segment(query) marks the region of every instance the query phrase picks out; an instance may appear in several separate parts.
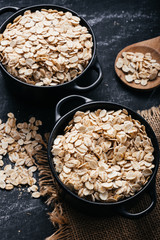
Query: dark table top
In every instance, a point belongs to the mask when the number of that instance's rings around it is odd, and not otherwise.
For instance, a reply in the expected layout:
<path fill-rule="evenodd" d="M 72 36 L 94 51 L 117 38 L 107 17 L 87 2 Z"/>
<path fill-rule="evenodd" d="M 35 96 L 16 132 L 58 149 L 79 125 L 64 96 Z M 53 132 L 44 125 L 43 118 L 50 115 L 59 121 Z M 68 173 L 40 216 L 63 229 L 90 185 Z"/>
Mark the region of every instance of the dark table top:
<path fill-rule="evenodd" d="M 119 1 L 115 0 L 80 0 L 71 1 L 73 0 L 53 1 L 49 0 L 45 3 L 62 5 L 75 11 L 89 22 L 93 29 L 97 40 L 97 54 L 103 70 L 103 80 L 99 86 L 93 90 L 83 94 L 95 100 L 104 100 L 122 104 L 135 110 L 147 109 L 160 104 L 160 87 L 149 92 L 138 92 L 125 86 L 117 77 L 114 70 L 114 63 L 117 53 L 126 46 L 136 42 L 146 40 L 158 36 L 160 31 L 160 8 L 157 0 L 145 0 L 139 1 L 123 0 Z M 0 240 L 36 239 L 40 240 L 52 234 L 54 229 L 48 218 L 47 212 L 48 210 L 42 199 L 32 199 L 25 187 L 23 191 L 16 188 L 9 192 L 0 190 Z M 65 95 L 71 94 L 68 92 L 62 93 L 47 104 L 31 104 L 20 100 L 14 96 L 6 87 L 0 71 L 0 118 L 6 121 L 6 114 L 9 112 L 14 112 L 18 122 L 29 119 L 30 116 L 35 116 L 43 121 L 43 126 L 41 132 L 47 132 L 51 130 L 54 124 L 54 109 L 58 100 Z M 0 7 L 9 6 L 15 6 L 22 7 L 32 5 L 34 1 L 16 0 L 0 0 Z M 12 14 L 6 13 L 0 16 L 0 24 Z M 35 0 L 34 4 L 41 4 L 46 2 L 39 0 Z"/>

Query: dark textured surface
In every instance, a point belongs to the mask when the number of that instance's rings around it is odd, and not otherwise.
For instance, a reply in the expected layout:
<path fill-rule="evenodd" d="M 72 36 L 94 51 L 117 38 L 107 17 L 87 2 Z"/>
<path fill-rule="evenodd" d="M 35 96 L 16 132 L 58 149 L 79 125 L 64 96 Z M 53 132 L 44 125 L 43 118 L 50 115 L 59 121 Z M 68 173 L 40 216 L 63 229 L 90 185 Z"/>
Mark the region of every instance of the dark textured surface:
<path fill-rule="evenodd" d="M 98 0 L 87 0 L 83 1 L 75 0 L 64 0 L 62 1 L 46 1 L 46 3 L 61 5 L 70 8 L 78 13 L 88 21 L 92 27 L 96 36 L 97 42 L 97 54 L 103 70 L 104 77 L 102 82 L 96 89 L 84 94 L 89 97 L 96 100 L 105 100 L 114 102 L 125 105 L 135 110 L 142 109 L 146 109 L 160 104 L 160 88 L 154 90 L 150 92 L 138 92 L 123 85 L 117 77 L 114 71 L 114 61 L 117 54 L 124 47 L 133 43 L 158 36 L 160 31 L 160 18 L 159 16 L 160 8 L 157 0 L 153 1 L 148 0 L 136 1 Z M 0 190 L 0 240 L 13 240 L 17 239 L 32 240 L 37 239 L 42 240 L 53 232 L 53 228 L 48 219 L 47 208 L 42 199 L 31 199 L 30 194 L 26 192 L 26 188 L 21 194 L 17 188 L 12 191 L 8 192 Z M 53 101 L 49 104 L 40 105 L 40 104 L 32 105 L 25 103 L 14 96 L 5 85 L 0 72 L 0 116 L 4 121 L 8 112 L 14 112 L 18 121 L 28 120 L 29 117 L 33 115 L 43 120 L 44 125 L 40 132 L 50 131 L 53 126 L 54 114 L 54 107 L 58 99 L 65 95 L 70 94 L 70 92 L 61 93 L 53 97 Z M 17 0 L 13 1 L 5 0 L 0 0 L 0 7 L 11 5 L 20 7 L 45 3 L 45 1 L 37 0 L 33 1 Z M 6 13 L 0 16 L 0 25 L 10 14 Z"/>

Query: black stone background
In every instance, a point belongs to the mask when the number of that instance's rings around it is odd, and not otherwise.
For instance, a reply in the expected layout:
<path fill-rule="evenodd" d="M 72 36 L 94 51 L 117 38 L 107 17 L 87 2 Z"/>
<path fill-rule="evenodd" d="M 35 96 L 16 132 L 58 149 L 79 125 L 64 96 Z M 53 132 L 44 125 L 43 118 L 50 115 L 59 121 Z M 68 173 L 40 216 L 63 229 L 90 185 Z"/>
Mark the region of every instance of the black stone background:
<path fill-rule="evenodd" d="M 114 69 L 114 63 L 117 53 L 126 46 L 136 42 L 156 37 L 160 34 L 160 5 L 158 0 L 143 0 L 139 1 L 123 0 L 119 1 L 115 0 L 64 0 L 60 1 L 56 0 L 51 1 L 31 0 L 26 1 L 24 0 L 0 0 L 0 7 L 9 6 L 15 6 L 22 7 L 37 4 L 55 4 L 67 7 L 75 11 L 89 22 L 93 29 L 97 40 L 97 54 L 103 70 L 103 81 L 98 87 L 91 91 L 83 94 L 95 100 L 103 100 L 110 101 L 128 106 L 134 110 L 143 109 L 147 109 L 153 106 L 158 106 L 160 103 L 160 87 L 150 92 L 138 92 L 125 86 L 116 76 Z M 35 240 L 42 240 L 53 233 L 53 229 L 52 225 L 48 219 L 47 208 L 42 199 L 32 199 L 25 187 L 23 191 L 16 188 L 10 192 L 0 190 L 0 240 Z M 54 109 L 57 101 L 65 95 L 71 94 L 70 92 L 60 93 L 56 96 L 53 96 L 53 100 L 44 104 L 30 104 L 17 98 L 6 87 L 0 71 L 0 118 L 5 121 L 7 112 L 14 112 L 18 122 L 24 121 L 28 120 L 30 116 L 35 116 L 43 121 L 43 126 L 39 132 L 43 133 L 51 130 L 54 124 Z M 5 19 L 11 15 L 11 13 L 6 13 L 0 16 L 0 25 Z"/>

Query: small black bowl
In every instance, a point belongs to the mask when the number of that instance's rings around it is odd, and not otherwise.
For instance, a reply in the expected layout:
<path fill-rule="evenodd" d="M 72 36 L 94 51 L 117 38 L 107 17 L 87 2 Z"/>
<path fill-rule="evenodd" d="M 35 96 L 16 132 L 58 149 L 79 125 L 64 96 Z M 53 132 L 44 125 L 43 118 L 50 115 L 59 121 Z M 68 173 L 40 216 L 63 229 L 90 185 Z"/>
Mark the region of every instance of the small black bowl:
<path fill-rule="evenodd" d="M 156 203 L 156 187 L 155 189 L 156 176 L 159 164 L 159 148 L 157 140 L 155 135 L 152 129 L 145 119 L 135 112 L 128 108 L 124 106 L 118 104 L 101 101 L 93 101 L 85 97 L 78 95 L 73 95 L 66 97 L 59 101 L 56 107 L 55 111 L 55 115 L 56 123 L 51 133 L 48 145 L 48 159 L 51 170 L 53 175 L 63 191 L 65 199 L 69 201 L 73 205 L 90 213 L 94 212 L 97 214 L 101 213 L 105 215 L 112 212 L 117 212 L 126 217 L 131 218 L 137 218 L 142 216 L 146 214 L 151 211 L 154 207 Z M 64 130 L 69 121 L 73 119 L 75 112 L 80 111 L 85 111 L 89 110 L 93 111 L 98 109 L 115 110 L 123 109 L 124 107 L 133 118 L 138 120 L 145 126 L 147 134 L 151 139 L 154 149 L 154 159 L 153 163 L 155 167 L 151 176 L 145 186 L 133 196 L 126 198 L 116 202 L 110 203 L 93 202 L 79 197 L 78 195 L 71 191 L 63 184 L 59 178 L 54 166 L 53 160 L 53 156 L 51 152 L 53 143 L 55 138 L 60 134 L 64 135 Z M 137 203 L 139 199 L 144 193 L 148 193 L 151 199 L 151 203 L 148 208 L 140 212 L 136 213 L 132 213 L 125 209 Z M 79 106 L 69 111 L 63 116 L 62 116 L 61 112 L 65 110 L 66 113 L 66 106 L 70 105 L 70 109 L 76 101 Z"/>
<path fill-rule="evenodd" d="M 35 98 L 47 97 L 53 93 L 62 92 L 70 91 L 68 90 L 82 92 L 90 90 L 95 87 L 101 82 L 102 78 L 102 70 L 97 58 L 96 53 L 96 41 L 95 36 L 92 29 L 88 23 L 81 17 L 75 12 L 67 8 L 55 5 L 43 4 L 42 5 L 38 5 L 30 6 L 20 9 L 19 8 L 10 6 L 6 7 L 0 9 L 0 14 L 1 14 L 8 11 L 15 11 L 17 12 L 12 15 L 4 22 L 0 28 L 0 33 L 3 33 L 9 23 L 12 23 L 15 18 L 20 15 L 23 15 L 26 10 L 30 10 L 33 12 L 37 10 L 46 9 L 54 9 L 60 11 L 67 12 L 67 11 L 71 12 L 74 16 L 76 16 L 80 18 L 80 24 L 88 29 L 88 32 L 92 35 L 93 45 L 92 53 L 92 57 L 87 66 L 82 73 L 73 80 L 59 85 L 53 86 L 37 86 L 26 83 L 20 80 L 9 73 L 3 65 L 4 64 L 0 63 L 0 66 L 6 80 L 9 80 L 8 84 L 11 88 L 13 91 L 14 89 L 17 94 L 19 94 L 23 96 L 27 96 Z M 91 72 L 95 71 L 97 72 L 97 76 L 95 80 L 88 83 L 86 77 L 86 73 Z M 81 82 L 83 82 L 84 78 L 88 85 L 89 86 L 81 86 Z"/>

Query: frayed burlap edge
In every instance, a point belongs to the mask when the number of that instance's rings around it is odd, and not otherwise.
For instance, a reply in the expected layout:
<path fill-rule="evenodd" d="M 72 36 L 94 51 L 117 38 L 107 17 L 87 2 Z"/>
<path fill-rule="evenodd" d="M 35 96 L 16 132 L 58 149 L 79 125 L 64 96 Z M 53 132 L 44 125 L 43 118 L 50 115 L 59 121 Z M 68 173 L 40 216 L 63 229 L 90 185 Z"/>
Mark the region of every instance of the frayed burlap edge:
<path fill-rule="evenodd" d="M 159 145 L 160 147 L 160 105 L 157 107 L 152 107 L 151 109 L 147 110 L 138 111 L 139 114 L 144 118 L 145 118 L 145 120 L 149 122 L 149 123 L 153 129 L 155 133 L 158 140 Z"/>
<path fill-rule="evenodd" d="M 39 172 L 39 183 L 41 196 L 46 197 L 47 197 L 46 203 L 47 205 L 51 205 L 54 209 L 51 213 L 49 213 L 50 220 L 55 228 L 57 228 L 57 231 L 55 232 L 50 236 L 45 239 L 48 240 L 60 240 L 73 239 L 73 236 L 72 229 L 67 218 L 66 219 L 65 214 L 63 210 L 63 206 L 60 195 L 60 190 L 58 185 L 53 177 L 48 163 L 47 156 L 47 150 L 43 150 L 45 151 L 40 151 L 36 156 Z M 153 129 L 157 137 L 159 145 L 160 147 L 160 125 L 159 121 L 160 117 L 160 106 L 158 107 L 152 107 L 151 109 L 147 110 L 138 111 L 139 114 L 147 120 Z"/>
<path fill-rule="evenodd" d="M 54 240 L 71 239 L 70 237 L 71 233 L 68 221 L 64 215 L 61 200 L 61 195 L 60 197 L 61 190 L 60 190 L 58 185 L 53 177 L 48 163 L 47 156 L 47 151 L 43 150 L 38 153 L 35 157 L 38 165 L 39 175 L 39 184 L 41 196 L 47 198 L 46 203 L 49 207 L 50 204 L 54 209 L 49 215 L 50 220 L 54 226 L 58 230 L 55 232 L 50 236 L 45 239 L 48 240 Z"/>

